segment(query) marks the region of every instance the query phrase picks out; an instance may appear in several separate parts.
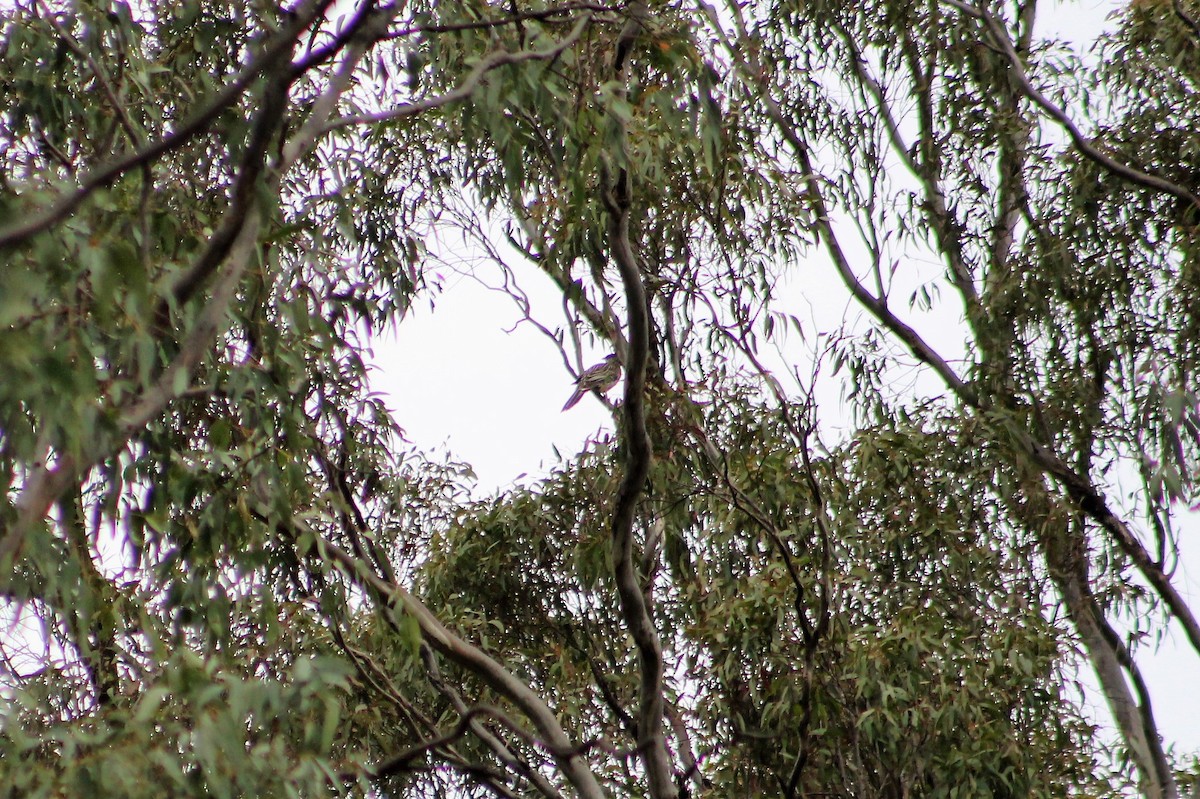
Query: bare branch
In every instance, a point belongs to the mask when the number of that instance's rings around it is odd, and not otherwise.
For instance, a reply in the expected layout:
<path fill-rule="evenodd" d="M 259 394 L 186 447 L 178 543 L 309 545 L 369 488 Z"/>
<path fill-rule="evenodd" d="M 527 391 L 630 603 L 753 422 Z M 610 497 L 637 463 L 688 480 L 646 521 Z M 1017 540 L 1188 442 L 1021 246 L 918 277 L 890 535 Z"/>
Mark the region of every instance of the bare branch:
<path fill-rule="evenodd" d="M 682 778 L 690 781 L 697 790 L 704 788 L 704 780 L 699 769 L 699 762 L 693 748 L 686 721 L 674 703 L 668 702 L 665 709 L 667 719 L 671 727 L 676 743 L 676 748 L 679 753 L 680 761 L 684 770 Z"/>
<path fill-rule="evenodd" d="M 629 338 L 625 364 L 627 373 L 623 401 L 625 473 L 618 491 L 612 519 L 612 555 L 615 581 L 624 625 L 634 640 L 641 672 L 638 717 L 638 742 L 648 779 L 649 795 L 655 799 L 673 799 L 678 795 L 664 733 L 663 658 L 660 638 L 639 580 L 633 557 L 633 527 L 637 506 L 648 478 L 652 453 L 646 425 L 644 393 L 650 342 L 648 308 L 640 267 L 630 239 L 630 177 L 624 168 L 615 175 L 605 175 L 603 201 L 608 214 L 608 246 L 625 288 Z M 624 123 L 616 119 L 621 131 L 621 142 L 624 147 Z M 619 75 L 622 64 L 618 62 L 613 66 Z"/>
<path fill-rule="evenodd" d="M 1134 660 L 1131 653 L 1116 631 L 1108 621 L 1094 596 L 1088 591 L 1089 607 L 1111 649 L 1115 652 L 1119 662 L 1127 674 L 1137 696 L 1138 721 L 1150 752 L 1153 768 L 1167 797 L 1172 799 L 1179 795 L 1172 772 L 1165 753 L 1157 724 L 1154 717 L 1152 698 L 1140 668 Z"/>
<path fill-rule="evenodd" d="M 1032 529 L 1037 530 L 1051 580 L 1056 586 L 1082 645 L 1087 653 L 1114 721 L 1129 749 L 1131 757 L 1137 767 L 1143 794 L 1151 799 L 1172 799 L 1178 795 L 1154 724 L 1149 695 L 1140 674 L 1122 643 L 1105 619 L 1102 611 L 1088 587 L 1087 564 L 1079 554 L 1084 549 L 1071 538 L 1078 534 L 1070 529 L 1070 522 L 1046 523 L 1054 514 L 1046 510 L 1055 500 L 1044 490 L 1041 476 L 1027 480 L 1022 492 L 1027 499 L 1023 504 L 1009 498 L 1009 508 Z M 1123 669 L 1131 677 L 1141 701 L 1136 700 L 1130 690 Z"/>

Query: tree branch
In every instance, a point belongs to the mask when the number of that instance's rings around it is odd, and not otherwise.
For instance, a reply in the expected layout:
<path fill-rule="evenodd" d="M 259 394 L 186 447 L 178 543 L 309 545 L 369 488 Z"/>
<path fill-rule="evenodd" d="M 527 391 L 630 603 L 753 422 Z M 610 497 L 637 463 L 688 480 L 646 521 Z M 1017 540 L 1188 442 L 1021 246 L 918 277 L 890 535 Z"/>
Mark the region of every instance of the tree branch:
<path fill-rule="evenodd" d="M 373 779 L 378 779 L 414 769 L 413 762 L 433 750 L 446 747 L 463 737 L 474 726 L 478 724 L 476 717 L 491 714 L 492 709 L 482 706 L 476 706 L 466 710 L 460 717 L 458 722 L 453 729 L 439 736 L 424 741 L 397 754 L 387 758 L 368 768 L 368 774 Z"/>
<path fill-rule="evenodd" d="M 482 741 L 505 766 L 525 776 L 541 794 L 549 799 L 561 799 L 561 794 L 535 769 L 517 755 L 510 746 L 476 720 L 471 720 L 467 717 L 481 708 L 468 708 L 459 693 L 443 681 L 434 653 L 428 645 L 421 644 L 420 653 L 430 682 L 441 694 L 447 698 L 458 713 L 469 722 L 468 726 L 471 732 Z M 515 727 L 515 723 L 506 726 Z M 524 733 L 523 738 L 530 737 Z"/>
<path fill-rule="evenodd" d="M 955 374 L 944 359 L 887 308 L 885 298 L 874 298 L 854 275 L 838 243 L 806 143 L 768 91 L 765 71 L 754 59 L 752 47 L 736 48 L 727 37 L 723 37 L 727 50 L 744 77 L 747 93 L 757 97 L 806 172 L 817 225 L 838 271 L 851 294 L 872 313 L 887 330 L 910 347 L 919 360 L 934 369 L 963 403 L 981 414 L 996 410 L 994 404 Z M 1180 622 L 1193 648 L 1200 652 L 1200 626 L 1190 608 L 1127 525 L 1111 511 L 1101 492 L 1084 476 L 1077 473 L 1025 429 L 1018 430 L 1014 455 L 1052 477 L 1084 514 L 1112 536 Z M 1021 88 L 1068 131 L 1075 146 L 1088 157 L 1118 175 L 1137 184 L 1180 197 L 1200 207 L 1196 197 L 1176 185 L 1118 163 L 1093 149 L 1062 111 L 1051 105 L 1029 82 L 1009 39 L 986 12 L 975 10 L 957 0 L 943 0 L 984 21 L 1011 62 Z M 1161 760 L 1146 745 L 1145 724 L 1152 722 L 1148 707 L 1142 708 L 1140 723 L 1132 719 L 1126 709 L 1137 704 L 1130 699 L 1113 706 L 1130 747 L 1138 746 L 1139 774 L 1153 786 L 1160 786 L 1165 793 L 1155 791 L 1154 796 L 1170 795 L 1174 780 L 1162 777 Z M 1087 614 L 1072 613 L 1078 633 L 1094 638 L 1095 622 Z M 1078 611 L 1080 605 L 1067 597 L 1071 584 L 1059 584 L 1065 600 Z M 1123 676 L 1107 676 L 1105 684 L 1125 686 Z M 720 22 L 711 8 L 707 6 L 712 23 L 719 29 Z M 1096 669 L 1107 668 L 1110 659 L 1097 660 Z M 748 39 L 743 25 L 739 35 Z"/>
<path fill-rule="evenodd" d="M 1200 198 L 1180 185 L 1161 177 L 1152 175 L 1120 162 L 1101 152 L 1086 138 L 1066 113 L 1047 98 L 1033 85 L 1008 34 L 991 13 L 961 0 L 940 0 L 945 3 L 980 21 L 1011 67 L 1012 77 L 1022 92 L 1061 126 L 1067 133 L 1076 149 L 1087 158 L 1108 171 L 1134 184 L 1174 196 L 1200 209 Z"/>
<path fill-rule="evenodd" d="M 1057 524 L 1052 523 L 1054 498 L 1043 488 L 1043 477 L 1025 478 L 1022 493 L 1026 499 L 1022 504 L 1011 497 L 1007 503 L 1014 514 L 1028 528 L 1036 531 L 1050 577 L 1056 587 L 1081 643 L 1087 654 L 1105 700 L 1137 770 L 1142 794 L 1149 799 L 1173 799 L 1178 796 L 1170 770 L 1166 765 L 1145 687 L 1139 672 L 1104 617 L 1089 589 L 1082 544 L 1060 512 Z M 1141 695 L 1141 705 L 1131 693 L 1122 669 L 1130 674 Z"/>
<path fill-rule="evenodd" d="M 220 224 L 210 237 L 203 252 L 171 286 L 172 302 L 181 306 L 195 296 L 228 255 L 247 218 L 247 211 L 255 201 L 258 180 L 266 169 L 267 151 L 271 140 L 278 130 L 285 110 L 290 76 L 282 77 L 277 76 L 270 81 L 263 92 L 263 99 L 245 148 L 239 161 L 238 173 L 230 195 L 230 203 Z M 164 333 L 169 325 L 170 304 L 164 297 L 155 312 L 155 324 Z"/>
<path fill-rule="evenodd" d="M 364 652 L 348 645 L 337 624 L 331 626 L 331 630 L 337 643 L 352 662 L 361 677 L 375 691 L 389 698 L 401 712 L 413 733 L 419 737 L 423 735 L 416 725 L 417 720 L 426 732 L 438 737 L 439 732 L 435 723 L 403 696 L 380 665 Z M 428 747 L 427 751 L 437 750 L 437 756 L 450 766 L 482 784 L 504 799 L 516 799 L 516 795 L 505 784 L 505 779 L 508 775 L 498 770 L 468 760 L 456 750 L 451 741 L 443 744 L 434 744 Z M 362 774 L 357 769 L 343 772 L 344 781 L 348 783 L 357 781 Z M 367 767 L 367 773 L 379 779 L 387 775 L 374 772 L 391 758 L 382 761 L 374 767 Z"/>
<path fill-rule="evenodd" d="M 626 359 L 626 378 L 623 404 L 625 473 L 618 491 L 612 519 L 612 551 L 614 574 L 623 621 L 636 646 L 641 674 L 638 719 L 638 741 L 649 784 L 649 795 L 655 799 L 673 799 L 678 795 L 664 732 L 663 659 L 660 639 L 639 581 L 633 557 L 633 527 L 637 506 L 650 471 L 651 445 L 646 426 L 644 393 L 649 351 L 649 317 L 641 271 L 629 237 L 631 180 L 624 167 L 615 175 L 604 175 L 603 201 L 608 213 L 608 245 L 624 286 L 628 319 L 629 344 Z M 613 123 L 620 126 L 621 147 L 625 145 L 625 124 L 614 117 Z"/>
<path fill-rule="evenodd" d="M 306 8 L 294 14 L 278 33 L 269 37 L 257 56 L 203 108 L 196 112 L 176 130 L 164 137 L 91 172 L 74 192 L 61 198 L 40 213 L 30 215 L 23 221 L 0 230 L 0 251 L 17 246 L 29 238 L 52 227 L 62 221 L 96 190 L 110 185 L 126 172 L 150 162 L 183 145 L 202 132 L 227 108 L 239 99 L 254 80 L 280 63 L 291 52 L 296 36 L 311 24 L 334 0 L 311 0 Z"/>
<path fill-rule="evenodd" d="M 124 105 L 118 97 L 106 70 L 101 67 L 92 54 L 86 51 L 70 32 L 61 25 L 53 11 L 44 0 L 37 0 L 42 9 L 43 18 L 50 24 L 63 42 L 77 57 L 86 62 L 109 105 L 134 147 L 141 147 L 141 138 Z"/>
<path fill-rule="evenodd" d="M 470 96 L 488 73 L 502 66 L 530 61 L 554 60 L 580 39 L 591 20 L 591 14 L 584 14 L 565 38 L 553 46 L 539 50 L 528 50 L 515 52 L 499 51 L 487 55 L 478 63 L 455 89 L 440 95 L 415 102 L 403 104 L 388 111 L 344 117 L 328 123 L 321 131 L 322 135 L 343 128 L 358 125 L 377 124 L 411 116 L 436 108 L 462 101 Z"/>
<path fill-rule="evenodd" d="M 850 63 L 859 81 L 872 97 L 885 128 L 894 153 L 919 182 L 924 192 L 926 217 L 949 267 L 951 278 L 961 294 L 973 318 L 978 317 L 980 305 L 978 294 L 971 271 L 964 255 L 962 227 L 947 205 L 941 181 L 941 158 L 932 130 L 932 103 L 927 84 L 919 83 L 916 99 L 921 135 L 917 141 L 923 155 L 922 163 L 918 163 L 910 152 L 882 86 L 867 68 L 866 60 L 853 36 L 839 24 L 836 29 L 850 52 Z M 910 62 L 910 67 L 914 72 L 919 66 Z M 878 296 L 883 299 L 884 295 L 881 289 Z"/>
<path fill-rule="evenodd" d="M 583 799 L 605 799 L 604 793 L 594 775 L 580 756 L 578 747 L 574 746 L 553 712 L 541 697 L 484 652 L 447 629 L 425 605 L 402 586 L 385 582 L 366 565 L 345 550 L 314 533 L 319 550 L 323 556 L 343 567 L 374 599 L 380 610 L 386 614 L 402 611 L 411 615 L 418 623 L 425 641 L 435 650 L 473 673 L 511 702 L 530 719 L 564 775 Z"/>

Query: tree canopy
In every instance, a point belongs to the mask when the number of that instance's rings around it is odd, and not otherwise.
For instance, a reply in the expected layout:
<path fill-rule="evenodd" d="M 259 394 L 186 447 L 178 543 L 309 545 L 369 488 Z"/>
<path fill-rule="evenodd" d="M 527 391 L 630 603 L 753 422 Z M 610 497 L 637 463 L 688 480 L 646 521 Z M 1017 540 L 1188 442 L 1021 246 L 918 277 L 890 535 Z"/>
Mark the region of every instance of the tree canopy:
<path fill-rule="evenodd" d="M 1199 779 L 1196 755 L 1162 736 L 1139 660 L 1169 623 L 1200 657 L 1200 623 L 1176 569 L 1200 463 L 1200 5 L 1190 0 L 1131 0 L 1081 43 L 1056 40 L 1037 0 L 574 0 L 83 2 L 16 0 L 0 11 L 0 341 L 0 692 L 0 796 L 123 796 L 874 797 L 1179 797 Z M 437 291 L 432 275 L 466 246 L 502 273 L 517 310 L 574 373 L 614 351 L 625 377 L 608 400 L 614 425 L 531 483 L 481 498 L 466 466 L 411 445 L 369 384 L 366 347 Z M 534 312 L 521 285 L 534 278 L 557 288 L 561 314 Z M 842 326 L 816 330 L 796 303 L 847 304 Z"/>

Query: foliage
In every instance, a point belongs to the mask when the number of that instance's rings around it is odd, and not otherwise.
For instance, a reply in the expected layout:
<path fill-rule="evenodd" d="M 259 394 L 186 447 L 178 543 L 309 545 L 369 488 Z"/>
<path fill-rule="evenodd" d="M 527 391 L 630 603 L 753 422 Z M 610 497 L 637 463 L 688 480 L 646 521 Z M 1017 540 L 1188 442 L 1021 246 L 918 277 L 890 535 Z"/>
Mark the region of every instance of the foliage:
<path fill-rule="evenodd" d="M 1182 0 L 1135 0 L 1085 51 L 1041 35 L 1034 2 L 976 5 L 959 0 L 559 3 L 523 0 L 300 2 L 13 3 L 0 22 L 0 87 L 9 98 L 0 129 L 0 578 L 4 615 L 0 795 L 93 795 L 716 796 L 897 797 L 1180 796 L 1197 764 L 1160 737 L 1135 639 L 1172 619 L 1199 653 L 1200 625 L 1173 575 L 1184 508 L 1197 503 L 1200 415 L 1194 385 L 1200 358 L 1198 7 Z M 470 468 L 412 448 L 371 387 L 364 354 L 374 335 L 402 323 L 413 301 L 434 296 L 447 230 L 504 271 L 514 302 L 571 364 L 595 345 L 617 352 L 627 375 L 607 433 L 533 483 L 484 499 L 472 493 Z M 537 274 L 562 292 L 562 319 L 534 319 L 518 279 Z M 796 293 L 812 304 L 853 307 L 838 329 L 815 329 L 797 313 Z M 840 283 L 838 297 L 817 296 L 825 274 Z M 1102 697 L 1109 719 L 1084 711 Z"/>

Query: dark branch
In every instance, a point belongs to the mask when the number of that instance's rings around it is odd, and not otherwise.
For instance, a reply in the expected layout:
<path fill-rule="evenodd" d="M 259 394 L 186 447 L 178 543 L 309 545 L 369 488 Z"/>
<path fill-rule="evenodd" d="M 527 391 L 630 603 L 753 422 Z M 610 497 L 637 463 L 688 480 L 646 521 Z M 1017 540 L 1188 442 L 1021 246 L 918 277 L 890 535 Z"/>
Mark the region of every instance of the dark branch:
<path fill-rule="evenodd" d="M 623 443 L 625 473 L 618 491 L 612 522 L 612 554 L 615 579 L 623 622 L 635 643 L 641 673 L 638 720 L 639 747 L 647 774 L 650 796 L 656 799 L 673 799 L 678 795 L 664 733 L 663 660 L 660 639 L 639 581 L 633 557 L 633 527 L 637 506 L 649 474 L 652 447 L 646 427 L 645 383 L 649 352 L 649 317 L 641 270 L 630 239 L 631 181 L 627 170 L 622 168 L 614 175 L 605 173 L 603 199 L 608 216 L 608 245 L 625 290 L 628 319 L 629 344 L 626 359 L 626 379 L 622 411 L 624 416 Z M 620 126 L 620 139 L 624 147 L 624 123 L 614 118 L 614 123 Z"/>

